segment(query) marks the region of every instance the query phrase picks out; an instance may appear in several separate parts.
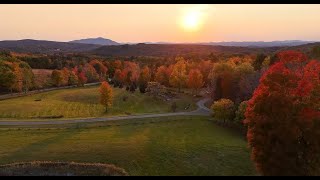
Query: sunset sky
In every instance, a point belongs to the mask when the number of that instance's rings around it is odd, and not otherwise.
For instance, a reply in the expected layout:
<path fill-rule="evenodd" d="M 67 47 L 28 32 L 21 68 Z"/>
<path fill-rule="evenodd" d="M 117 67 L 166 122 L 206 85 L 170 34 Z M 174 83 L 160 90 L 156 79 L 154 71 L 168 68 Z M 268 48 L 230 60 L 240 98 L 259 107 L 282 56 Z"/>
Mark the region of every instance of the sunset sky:
<path fill-rule="evenodd" d="M 198 42 L 221 41 L 262 41 L 285 40 L 311 40 L 320 41 L 320 5 L 220 5 L 216 4 L 206 5 L 153 5 L 69 5 L 2 5 L 0 7 L 0 20 L 1 24 L 0 33 L 0 40 L 35 39 L 43 40 L 66 41 L 85 38 L 100 37 L 108 38 L 118 42 Z"/>

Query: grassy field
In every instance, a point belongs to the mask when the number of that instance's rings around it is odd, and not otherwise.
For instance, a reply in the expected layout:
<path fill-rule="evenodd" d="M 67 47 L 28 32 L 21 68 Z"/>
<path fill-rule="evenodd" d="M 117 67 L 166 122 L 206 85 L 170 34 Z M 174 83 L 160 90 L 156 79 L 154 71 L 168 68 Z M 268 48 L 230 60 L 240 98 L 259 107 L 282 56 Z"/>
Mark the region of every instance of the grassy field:
<path fill-rule="evenodd" d="M 223 128 L 216 125 L 206 117 L 168 117 L 164 118 L 155 118 L 83 124 L 73 124 L 56 126 L 50 125 L 46 126 L 21 128 L 0 128 L 0 140 L 1 144 L 0 153 L 0 163 L 4 164 L 16 162 L 39 161 L 51 161 L 97 163 L 113 164 L 118 167 L 123 168 L 131 175 L 256 175 L 249 153 L 246 142 L 242 136 L 228 129 Z"/>
<path fill-rule="evenodd" d="M 172 111 L 170 108 L 171 102 L 165 102 L 160 100 L 156 100 L 149 96 L 141 93 L 137 91 L 133 93 L 128 92 L 123 89 L 115 88 L 114 91 L 114 101 L 113 106 L 108 113 L 105 113 L 105 108 L 99 104 L 99 98 L 98 87 L 83 87 L 85 88 L 80 88 L 59 90 L 37 94 L 29 96 L 0 101 L 0 118 L 26 119 L 35 117 L 58 116 L 63 116 L 64 118 L 95 117 L 121 115 L 137 114 L 146 113 L 163 113 Z M 192 104 L 189 110 L 196 109 L 195 99 L 190 96 L 180 94 L 179 98 L 175 100 L 178 106 L 177 111 L 183 111 L 188 104 Z M 123 101 L 124 96 L 128 97 L 128 101 Z M 35 101 L 40 100 L 42 101 Z"/>

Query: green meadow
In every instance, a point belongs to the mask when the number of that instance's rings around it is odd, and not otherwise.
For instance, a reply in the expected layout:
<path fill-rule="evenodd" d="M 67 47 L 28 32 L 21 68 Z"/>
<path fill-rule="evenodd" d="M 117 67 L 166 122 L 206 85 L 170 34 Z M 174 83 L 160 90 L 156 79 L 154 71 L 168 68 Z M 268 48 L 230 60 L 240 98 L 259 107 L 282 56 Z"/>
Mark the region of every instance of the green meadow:
<path fill-rule="evenodd" d="M 154 118 L 104 122 L 60 125 L 33 126 L 27 127 L 0 127 L 0 140 L 1 144 L 0 153 L 0 163 L 4 164 L 16 162 L 43 161 L 53 161 L 88 163 L 100 163 L 113 164 L 118 167 L 122 168 L 131 175 L 257 175 L 253 165 L 250 159 L 250 154 L 244 137 L 234 131 L 217 126 L 207 117 L 177 117 Z"/>
<path fill-rule="evenodd" d="M 106 113 L 104 107 L 99 104 L 99 97 L 98 86 L 93 87 L 85 87 L 81 88 L 57 90 L 33 95 L 0 101 L 0 119 L 28 119 L 38 117 L 58 116 L 62 116 L 65 118 L 82 118 L 97 117 L 121 115 L 128 115 L 146 113 L 162 113 L 171 112 L 171 104 L 174 100 L 177 104 L 177 111 L 185 111 L 185 107 L 189 104 L 191 105 L 187 111 L 196 109 L 196 99 L 186 94 L 179 94 L 177 98 L 166 102 L 161 100 L 157 100 L 150 96 L 145 94 L 142 94 L 138 91 L 133 93 L 129 92 L 124 89 L 114 88 L 113 90 L 114 96 L 113 107 Z M 123 101 L 124 97 L 128 97 L 126 101 Z"/>

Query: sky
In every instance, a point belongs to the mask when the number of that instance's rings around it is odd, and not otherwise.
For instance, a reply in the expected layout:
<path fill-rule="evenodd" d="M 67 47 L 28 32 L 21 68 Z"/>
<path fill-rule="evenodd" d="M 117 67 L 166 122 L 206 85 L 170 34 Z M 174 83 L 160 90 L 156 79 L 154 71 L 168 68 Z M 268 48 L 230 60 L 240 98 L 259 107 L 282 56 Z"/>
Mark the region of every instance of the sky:
<path fill-rule="evenodd" d="M 65 4 L 61 5 L 38 5 L 34 4 L 16 5 L 12 5 L 0 4 L 0 20 L 1 24 L 0 33 L 0 40 L 8 40 L 31 39 L 61 41 L 68 41 L 77 39 L 101 37 L 107 38 L 119 42 L 179 42 L 183 43 L 188 42 L 207 42 L 230 41 L 262 41 L 285 40 L 303 40 L 320 41 L 320 5 L 304 5 L 300 4 L 296 5 L 253 5 L 199 4 L 190 4 L 186 5 L 180 4 L 142 4 L 120 5 L 115 4 L 79 5 L 69 5 Z"/>

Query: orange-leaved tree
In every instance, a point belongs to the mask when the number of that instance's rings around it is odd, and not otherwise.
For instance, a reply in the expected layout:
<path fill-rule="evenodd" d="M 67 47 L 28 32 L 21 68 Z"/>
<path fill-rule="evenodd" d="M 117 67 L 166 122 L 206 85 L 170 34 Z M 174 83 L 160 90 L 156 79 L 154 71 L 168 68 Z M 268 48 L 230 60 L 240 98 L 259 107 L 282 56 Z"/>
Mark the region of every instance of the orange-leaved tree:
<path fill-rule="evenodd" d="M 92 66 L 96 71 L 99 76 L 99 79 L 102 81 L 106 80 L 106 74 L 108 70 L 108 69 L 101 61 L 95 60 L 91 60 L 89 64 L 92 65 Z"/>
<path fill-rule="evenodd" d="M 186 73 L 186 63 L 182 57 L 174 66 L 172 72 L 170 76 L 170 80 L 169 81 L 171 86 L 176 87 L 178 88 L 179 92 L 181 92 L 181 88 L 185 85 L 187 77 Z"/>
<path fill-rule="evenodd" d="M 196 94 L 197 94 L 199 89 L 204 85 L 203 79 L 203 75 L 201 73 L 198 69 L 194 69 L 190 70 L 188 78 L 188 82 L 187 83 L 188 87 L 193 89 L 193 93 Z"/>
<path fill-rule="evenodd" d="M 167 86 L 171 85 L 169 83 L 170 76 L 172 71 L 170 70 L 172 69 L 167 67 L 163 65 L 159 67 L 158 66 L 157 71 L 155 75 L 155 80 L 161 84 Z"/>
<path fill-rule="evenodd" d="M 149 82 L 151 78 L 151 74 L 150 70 L 148 66 L 146 66 L 141 70 L 139 78 L 139 89 L 141 93 L 145 93 L 147 87 L 147 83 Z"/>
<path fill-rule="evenodd" d="M 113 101 L 113 91 L 110 85 L 105 81 L 103 81 L 99 89 L 100 95 L 100 104 L 101 104 L 106 107 L 106 112 L 108 111 L 108 107 L 109 109 L 112 105 Z"/>
<path fill-rule="evenodd" d="M 255 163 L 257 170 L 263 175 L 320 175 L 320 76 L 320 62 L 314 60 L 309 61 L 305 55 L 299 52 L 293 51 L 286 51 L 278 54 L 279 61 L 269 68 L 262 77 L 259 85 L 255 91 L 253 97 L 249 100 L 245 115 L 246 116 L 245 123 L 248 128 L 247 137 L 251 150 L 252 159 Z"/>

